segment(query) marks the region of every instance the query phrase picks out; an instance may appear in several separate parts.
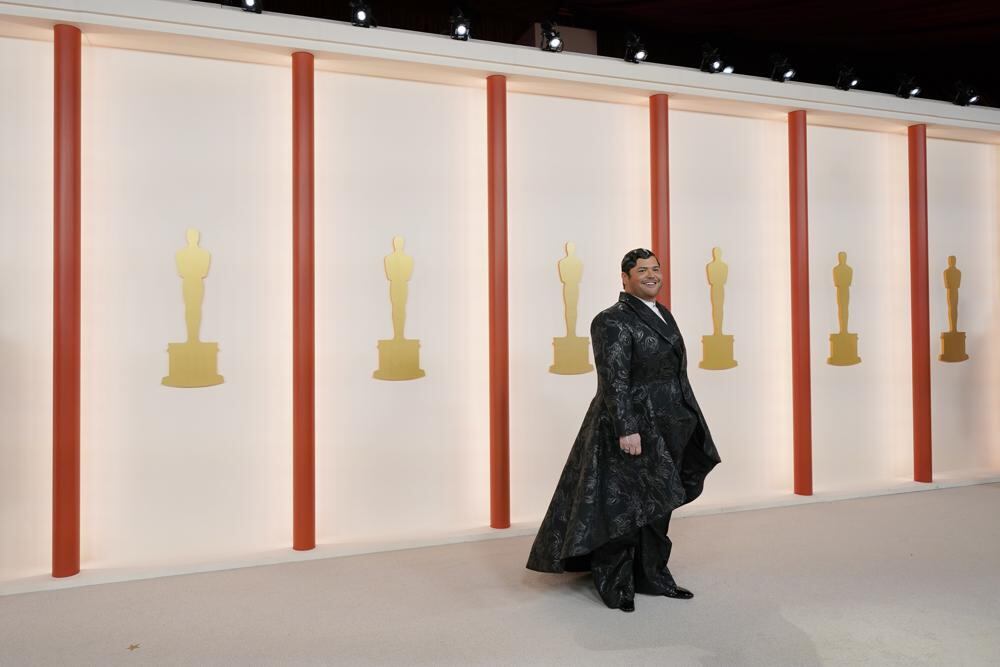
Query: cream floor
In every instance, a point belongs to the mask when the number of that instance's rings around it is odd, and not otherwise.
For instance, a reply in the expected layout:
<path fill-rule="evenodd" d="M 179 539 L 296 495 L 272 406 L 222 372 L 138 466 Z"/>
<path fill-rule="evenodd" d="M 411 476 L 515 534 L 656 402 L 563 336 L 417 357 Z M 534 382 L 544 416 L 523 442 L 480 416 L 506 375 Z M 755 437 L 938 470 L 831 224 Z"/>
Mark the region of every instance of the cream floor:
<path fill-rule="evenodd" d="M 541 575 L 522 568 L 531 539 L 522 537 L 0 597 L 0 666 L 31 665 L 531 665 L 949 665 L 1000 665 L 1000 483 L 914 493 L 678 519 L 670 530 L 676 546 L 671 564 L 678 581 L 697 593 L 691 602 L 639 596 L 634 615 L 608 610 L 599 603 L 586 575 Z"/>

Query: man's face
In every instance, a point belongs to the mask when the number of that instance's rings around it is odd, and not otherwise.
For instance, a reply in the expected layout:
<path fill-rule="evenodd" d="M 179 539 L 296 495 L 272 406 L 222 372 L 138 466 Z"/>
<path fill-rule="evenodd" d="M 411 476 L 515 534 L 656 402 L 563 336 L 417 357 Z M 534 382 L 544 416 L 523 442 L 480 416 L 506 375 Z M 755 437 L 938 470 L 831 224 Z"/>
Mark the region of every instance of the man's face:
<path fill-rule="evenodd" d="M 635 267 L 630 270 L 628 274 L 622 273 L 624 288 L 627 293 L 646 300 L 653 300 L 660 291 L 662 283 L 659 263 L 655 256 L 644 259 L 639 259 Z"/>

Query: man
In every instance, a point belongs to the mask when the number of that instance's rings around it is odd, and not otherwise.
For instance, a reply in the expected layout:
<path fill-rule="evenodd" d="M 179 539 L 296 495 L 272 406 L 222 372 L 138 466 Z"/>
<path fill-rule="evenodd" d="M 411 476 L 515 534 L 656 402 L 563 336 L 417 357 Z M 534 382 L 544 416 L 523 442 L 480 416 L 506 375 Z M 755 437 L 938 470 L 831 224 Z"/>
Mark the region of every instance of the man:
<path fill-rule="evenodd" d="M 700 496 L 706 475 L 721 460 L 687 378 L 685 345 L 671 312 L 654 300 L 662 285 L 659 262 L 651 251 L 638 248 L 627 253 L 621 263 L 623 289 L 618 302 L 593 318 L 591 333 L 598 376 L 598 391 L 588 410 L 530 554 L 527 568 L 542 572 L 591 571 L 597 591 L 608 607 L 633 612 L 635 592 L 687 600 L 694 594 L 676 584 L 667 566 L 672 543 L 666 535 L 672 510 Z"/>

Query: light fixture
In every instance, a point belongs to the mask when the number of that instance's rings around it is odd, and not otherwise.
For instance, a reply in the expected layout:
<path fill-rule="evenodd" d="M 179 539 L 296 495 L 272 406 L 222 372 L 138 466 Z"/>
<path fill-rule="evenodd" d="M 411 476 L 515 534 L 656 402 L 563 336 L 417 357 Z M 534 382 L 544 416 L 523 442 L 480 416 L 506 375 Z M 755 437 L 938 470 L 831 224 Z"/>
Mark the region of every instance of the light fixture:
<path fill-rule="evenodd" d="M 627 37 L 626 44 L 626 49 L 624 58 L 626 62 L 637 63 L 645 61 L 648 56 L 648 52 L 638 36 L 631 32 Z"/>
<path fill-rule="evenodd" d="M 240 7 L 243 11 L 261 14 L 263 7 L 263 0 L 222 0 L 220 4 L 224 7 Z"/>
<path fill-rule="evenodd" d="M 556 24 L 553 22 L 546 22 L 541 25 L 542 39 L 540 47 L 543 51 L 560 52 L 563 50 L 563 42 Z"/>
<path fill-rule="evenodd" d="M 370 6 L 361 0 L 352 0 L 350 4 L 351 10 L 351 21 L 353 26 L 365 28 L 375 27 L 376 25 Z"/>
<path fill-rule="evenodd" d="M 855 74 L 853 68 L 844 66 L 839 70 L 837 81 L 835 85 L 836 88 L 841 90 L 848 91 L 859 86 L 860 80 Z"/>
<path fill-rule="evenodd" d="M 772 81 L 781 82 L 787 81 L 795 77 L 796 71 L 790 64 L 787 59 L 783 56 L 775 54 L 771 57 L 772 69 L 770 77 Z"/>
<path fill-rule="evenodd" d="M 899 83 L 895 95 L 898 97 L 905 99 L 909 99 L 910 97 L 919 95 L 921 91 L 920 86 L 916 84 L 914 76 L 904 75 L 899 78 Z"/>
<path fill-rule="evenodd" d="M 954 104 L 961 106 L 966 106 L 977 103 L 980 99 L 979 95 L 973 87 L 972 87 L 959 82 L 956 85 L 956 95 L 953 101 Z"/>
<path fill-rule="evenodd" d="M 704 44 L 702 48 L 702 57 L 699 70 L 710 73 L 716 73 L 731 74 L 734 72 L 734 68 L 731 64 L 727 64 L 719 54 L 718 50 L 709 44 Z"/>
<path fill-rule="evenodd" d="M 451 37 L 457 40 L 466 41 L 470 38 L 471 32 L 471 22 L 465 17 L 460 9 L 456 9 L 450 19 L 451 29 Z"/>
<path fill-rule="evenodd" d="M 700 70 L 704 72 L 713 73 L 725 73 L 730 74 L 734 71 L 731 65 L 727 65 L 719 54 L 718 50 L 709 44 L 705 44 L 702 48 L 702 59 L 700 65 Z"/>

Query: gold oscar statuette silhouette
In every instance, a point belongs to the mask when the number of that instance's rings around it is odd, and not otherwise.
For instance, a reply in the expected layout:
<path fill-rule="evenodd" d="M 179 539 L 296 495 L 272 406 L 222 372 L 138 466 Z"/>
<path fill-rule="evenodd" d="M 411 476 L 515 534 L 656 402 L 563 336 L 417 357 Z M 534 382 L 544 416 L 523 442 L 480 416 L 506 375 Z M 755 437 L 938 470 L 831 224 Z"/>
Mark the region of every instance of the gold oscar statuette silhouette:
<path fill-rule="evenodd" d="M 960 362 L 970 358 L 966 352 L 966 333 L 957 330 L 959 293 L 961 281 L 961 272 L 956 266 L 956 256 L 948 256 L 948 268 L 944 270 L 943 275 L 947 301 L 949 330 L 941 334 L 941 352 L 938 359 L 945 362 Z"/>
<path fill-rule="evenodd" d="M 419 366 L 419 340 L 405 338 L 404 333 L 408 292 L 408 282 L 413 274 L 414 260 L 403 252 L 404 239 L 398 236 L 393 238 L 393 252 L 384 258 L 384 270 L 389 283 L 389 289 L 392 311 L 393 339 L 378 341 L 379 367 L 373 374 L 374 378 L 384 380 L 410 380 L 422 377 L 426 374 Z"/>
<path fill-rule="evenodd" d="M 724 296 L 725 285 L 728 279 L 728 265 L 721 260 L 722 253 L 721 248 L 715 247 L 712 251 L 713 260 L 705 266 L 709 284 L 712 309 L 713 334 L 702 337 L 703 357 L 699 364 L 700 368 L 710 370 L 725 370 L 737 366 L 737 362 L 734 358 L 734 336 L 723 334 Z"/>
<path fill-rule="evenodd" d="M 182 280 L 182 292 L 185 309 L 187 339 L 184 343 L 168 343 L 169 375 L 162 379 L 162 385 L 186 388 L 213 386 L 223 383 L 224 379 L 217 371 L 218 343 L 200 341 L 200 331 L 204 293 L 204 279 L 209 271 L 211 257 L 209 252 L 199 247 L 200 233 L 194 229 L 187 229 L 187 246 L 176 253 L 175 257 L 177 270 Z"/>
<path fill-rule="evenodd" d="M 827 361 L 829 365 L 844 366 L 854 365 L 861 362 L 858 352 L 858 334 L 848 332 L 850 288 L 853 280 L 853 270 L 846 262 L 848 253 L 841 251 L 838 255 L 838 263 L 833 270 L 833 281 L 836 289 L 838 313 L 839 331 L 830 335 L 830 355 Z"/>
<path fill-rule="evenodd" d="M 568 241 L 565 246 L 566 256 L 557 263 L 560 280 L 563 284 L 563 293 L 565 310 L 566 336 L 553 338 L 554 362 L 549 371 L 554 374 L 570 375 L 587 373 L 594 369 L 589 362 L 589 338 L 576 336 L 577 312 L 579 297 L 579 288 L 583 272 L 583 263 L 575 254 L 575 244 Z"/>

